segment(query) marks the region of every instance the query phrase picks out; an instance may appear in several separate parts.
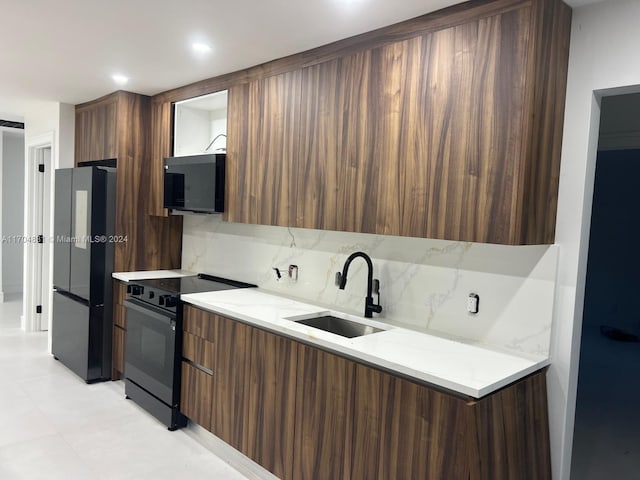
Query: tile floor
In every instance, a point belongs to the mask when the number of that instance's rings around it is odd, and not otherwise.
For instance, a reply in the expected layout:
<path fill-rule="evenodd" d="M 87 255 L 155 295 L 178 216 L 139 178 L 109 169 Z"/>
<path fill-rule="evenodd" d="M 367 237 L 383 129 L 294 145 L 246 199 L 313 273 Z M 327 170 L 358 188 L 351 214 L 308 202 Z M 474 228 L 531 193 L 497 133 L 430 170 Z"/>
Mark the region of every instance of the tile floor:
<path fill-rule="evenodd" d="M 109 382 L 87 385 L 47 353 L 47 333 L 25 333 L 20 330 L 21 299 L 8 297 L 0 307 L 0 423 L 0 480 L 64 480 L 107 479 L 111 480 L 138 479 L 184 479 L 193 480 L 204 479 L 243 480 L 247 478 L 182 431 L 168 432 L 165 427 L 132 402 L 125 400 L 123 382 Z"/>

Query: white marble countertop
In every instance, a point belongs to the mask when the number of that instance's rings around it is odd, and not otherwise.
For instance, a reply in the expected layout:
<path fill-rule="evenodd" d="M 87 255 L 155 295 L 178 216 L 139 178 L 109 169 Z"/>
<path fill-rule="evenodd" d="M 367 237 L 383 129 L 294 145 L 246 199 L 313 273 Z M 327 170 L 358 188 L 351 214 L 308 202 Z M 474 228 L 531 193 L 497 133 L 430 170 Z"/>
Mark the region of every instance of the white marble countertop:
<path fill-rule="evenodd" d="M 549 364 L 548 358 L 526 358 L 479 346 L 451 340 L 390 325 L 378 321 L 331 311 L 333 315 L 385 329 L 384 331 L 353 338 L 344 337 L 298 323 L 293 320 L 314 317 L 328 309 L 263 292 L 258 289 L 239 289 L 222 291 L 181 295 L 182 300 L 195 306 L 310 343 L 416 379 L 476 398 L 480 398 L 536 371 Z"/>
<path fill-rule="evenodd" d="M 118 280 L 125 282 L 150 279 L 161 278 L 183 277 L 184 276 L 196 275 L 196 273 L 184 270 L 151 270 L 149 271 L 117 272 L 112 273 L 112 277 Z"/>

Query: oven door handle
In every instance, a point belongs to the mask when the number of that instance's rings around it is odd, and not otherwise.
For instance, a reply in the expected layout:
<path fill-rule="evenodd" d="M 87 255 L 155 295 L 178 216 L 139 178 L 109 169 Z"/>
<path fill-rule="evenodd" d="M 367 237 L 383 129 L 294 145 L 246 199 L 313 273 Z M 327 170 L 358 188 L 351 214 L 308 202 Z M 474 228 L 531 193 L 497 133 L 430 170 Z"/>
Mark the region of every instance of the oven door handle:
<path fill-rule="evenodd" d="M 175 316 L 170 314 L 163 314 L 155 311 L 147 307 L 140 305 L 129 299 L 124 300 L 125 307 L 130 308 L 139 312 L 145 315 L 153 318 L 170 326 L 175 327 Z"/>

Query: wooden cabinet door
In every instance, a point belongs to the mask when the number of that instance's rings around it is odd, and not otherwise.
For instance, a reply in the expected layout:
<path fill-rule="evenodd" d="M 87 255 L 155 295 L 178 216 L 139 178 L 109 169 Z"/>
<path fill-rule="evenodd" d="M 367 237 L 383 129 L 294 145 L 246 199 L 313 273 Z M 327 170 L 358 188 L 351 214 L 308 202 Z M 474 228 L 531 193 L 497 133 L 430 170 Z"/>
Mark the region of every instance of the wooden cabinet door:
<path fill-rule="evenodd" d="M 151 131 L 150 160 L 149 167 L 146 178 L 149 182 L 149 198 L 148 213 L 157 216 L 167 216 L 168 212 L 164 207 L 164 158 L 172 156 L 172 147 L 171 140 L 173 136 L 172 127 L 172 103 L 169 101 L 157 101 L 152 98 L 151 105 Z"/>
<path fill-rule="evenodd" d="M 251 328 L 241 323 L 213 314 L 209 314 L 214 326 L 213 340 L 214 346 L 213 384 L 211 423 L 211 432 L 230 445 L 241 451 L 245 451 L 244 445 L 245 431 L 247 424 L 245 416 L 247 403 L 249 395 L 249 356 L 250 334 Z"/>
<path fill-rule="evenodd" d="M 467 459 L 466 426 L 467 418 L 466 402 L 462 399 L 454 397 L 360 364 L 356 368 L 351 478 L 384 479 L 397 478 L 469 480 L 469 469 Z"/>
<path fill-rule="evenodd" d="M 293 476 L 296 480 L 313 479 L 348 479 L 351 459 L 351 421 L 353 405 L 352 393 L 355 369 L 355 363 L 343 358 L 299 343 L 298 350 L 298 374 L 296 383 L 295 438 Z"/>
<path fill-rule="evenodd" d="M 84 108 L 77 108 L 75 117 L 75 163 L 81 162 L 116 158 L 118 145 L 118 125 L 117 121 L 118 107 L 117 97 L 110 96 Z"/>
<path fill-rule="evenodd" d="M 549 420 L 547 402 L 546 377 L 544 370 L 533 374 L 523 380 L 472 403 L 469 407 L 471 415 L 468 450 L 470 459 L 471 480 L 500 480 L 504 479 L 533 480 L 551 480 L 551 459 L 549 439 Z"/>
<path fill-rule="evenodd" d="M 182 413 L 192 421 L 209 430 L 211 429 L 211 424 L 213 384 L 214 379 L 212 375 L 199 369 L 183 360 L 182 365 L 181 392 L 181 404 L 180 409 Z"/>
<path fill-rule="evenodd" d="M 298 164 L 292 225 L 299 227 L 360 232 L 375 232 L 378 175 L 380 165 L 375 156 L 375 148 L 373 106 L 378 100 L 372 86 L 371 70 L 372 52 L 368 50 L 348 57 L 341 58 L 304 69 L 302 75 L 302 94 L 299 151 L 297 157 Z"/>
<path fill-rule="evenodd" d="M 525 172 L 523 128 L 527 73 L 527 50 L 529 43 L 529 9 L 523 8 L 369 50 L 303 69 L 298 182 L 295 192 L 295 226 L 384 234 L 470 241 L 508 243 L 515 241 L 522 178 Z"/>
<path fill-rule="evenodd" d="M 246 427 L 246 439 L 244 453 L 250 458 L 283 480 L 293 479 L 294 438 L 297 358 L 297 343 L 284 337 L 253 328 L 251 334 L 250 375 L 249 380 L 249 398 L 245 417 Z"/>
<path fill-rule="evenodd" d="M 290 199 L 296 173 L 292 170 L 297 152 L 300 93 L 300 71 L 295 71 L 232 87 L 228 94 L 226 190 L 225 217 L 230 222 L 254 223 L 270 225 L 289 225 Z"/>

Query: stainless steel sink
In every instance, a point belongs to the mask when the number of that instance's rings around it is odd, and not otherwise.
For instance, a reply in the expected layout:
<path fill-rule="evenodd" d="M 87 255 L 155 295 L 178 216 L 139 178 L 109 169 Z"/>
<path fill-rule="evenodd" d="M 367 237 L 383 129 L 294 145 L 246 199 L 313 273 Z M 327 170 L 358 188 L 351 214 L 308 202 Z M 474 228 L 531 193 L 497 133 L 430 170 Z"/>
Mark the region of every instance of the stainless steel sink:
<path fill-rule="evenodd" d="M 378 328 L 337 317 L 330 315 L 323 315 L 310 318 L 295 320 L 298 323 L 339 335 L 349 338 L 352 338 L 374 333 L 384 331 L 383 329 Z"/>

